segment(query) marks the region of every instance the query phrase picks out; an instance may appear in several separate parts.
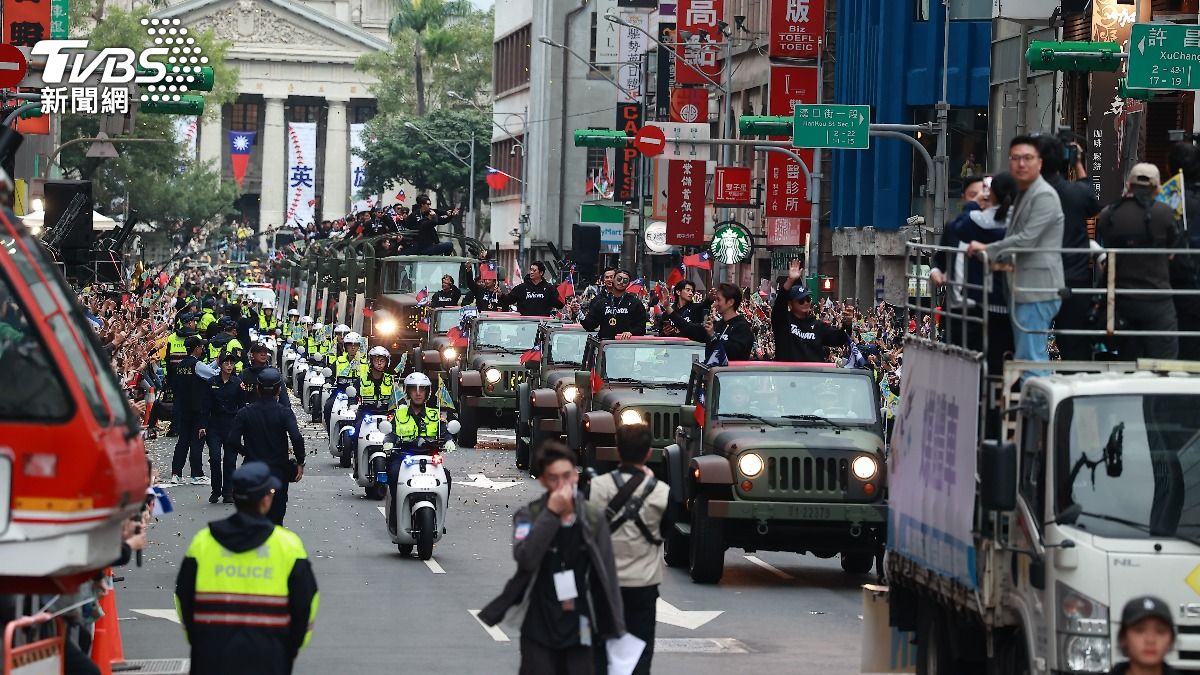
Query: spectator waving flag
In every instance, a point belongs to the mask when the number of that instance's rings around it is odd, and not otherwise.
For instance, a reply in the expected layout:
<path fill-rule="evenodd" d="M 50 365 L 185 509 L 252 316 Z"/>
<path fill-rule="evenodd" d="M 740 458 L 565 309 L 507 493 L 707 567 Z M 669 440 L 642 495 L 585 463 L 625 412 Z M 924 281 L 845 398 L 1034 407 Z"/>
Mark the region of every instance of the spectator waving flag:
<path fill-rule="evenodd" d="M 848 336 L 848 344 L 846 368 L 865 368 L 865 360 L 853 338 Z"/>
<path fill-rule="evenodd" d="M 1183 171 L 1180 172 L 1162 184 L 1156 200 L 1165 203 L 1174 210 L 1178 218 L 1186 218 L 1184 196 L 1184 180 Z"/>
<path fill-rule="evenodd" d="M 152 515 L 159 516 L 173 511 L 173 505 L 165 489 L 156 485 L 147 489 L 146 495 L 153 495 L 154 499 L 152 506 Z"/>
<path fill-rule="evenodd" d="M 541 359 L 542 349 L 541 344 L 537 344 L 531 349 L 523 353 L 520 359 L 520 364 L 526 364 L 530 362 L 535 362 L 540 363 Z"/>
<path fill-rule="evenodd" d="M 498 274 L 498 268 L 495 260 L 488 260 L 480 264 L 479 278 L 482 280 L 497 280 Z"/>
<path fill-rule="evenodd" d="M 712 270 L 711 254 L 707 249 L 699 253 L 683 257 L 683 264 L 687 267 L 694 267 L 708 270 Z"/>

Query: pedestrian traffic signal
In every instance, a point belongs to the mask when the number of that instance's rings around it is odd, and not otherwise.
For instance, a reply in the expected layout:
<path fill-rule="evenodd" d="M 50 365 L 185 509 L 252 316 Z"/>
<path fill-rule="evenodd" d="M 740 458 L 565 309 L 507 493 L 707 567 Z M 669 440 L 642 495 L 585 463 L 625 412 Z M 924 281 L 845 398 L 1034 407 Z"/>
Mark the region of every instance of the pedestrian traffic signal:
<path fill-rule="evenodd" d="M 1129 88 L 1127 82 L 1127 78 L 1118 78 L 1118 93 L 1121 98 L 1133 99 L 1143 101 L 1149 100 L 1153 94 L 1152 90 Z"/>
<path fill-rule="evenodd" d="M 180 95 L 178 101 L 165 99 L 173 96 L 168 94 L 162 96 L 159 101 L 150 100 L 140 101 L 138 109 L 141 113 L 152 114 L 183 115 L 203 115 L 205 101 L 204 97 L 196 95 Z"/>
<path fill-rule="evenodd" d="M 594 129 L 576 129 L 574 133 L 574 147 L 610 148 L 625 148 L 631 140 L 624 130 Z"/>
<path fill-rule="evenodd" d="M 738 118 L 739 136 L 792 136 L 794 120 L 791 116 L 742 116 Z"/>
<path fill-rule="evenodd" d="M 1121 46 L 1117 42 L 1053 41 L 1032 41 L 1025 54 L 1030 70 L 1087 72 L 1116 72 L 1121 68 L 1123 58 Z"/>

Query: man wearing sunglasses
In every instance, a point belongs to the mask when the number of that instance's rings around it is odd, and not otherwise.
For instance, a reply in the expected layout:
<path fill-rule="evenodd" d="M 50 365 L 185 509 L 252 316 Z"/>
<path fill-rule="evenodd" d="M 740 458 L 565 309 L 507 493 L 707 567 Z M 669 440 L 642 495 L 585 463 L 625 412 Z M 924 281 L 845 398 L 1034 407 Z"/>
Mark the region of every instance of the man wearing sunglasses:
<path fill-rule="evenodd" d="M 611 291 L 596 298 L 590 305 L 585 316 L 580 322 L 587 331 L 597 331 L 599 339 L 626 338 L 645 335 L 648 317 L 645 307 L 640 299 L 626 292 L 633 276 L 626 270 L 618 270 L 614 277 Z M 579 307 L 576 302 L 571 309 L 578 311 Z"/>

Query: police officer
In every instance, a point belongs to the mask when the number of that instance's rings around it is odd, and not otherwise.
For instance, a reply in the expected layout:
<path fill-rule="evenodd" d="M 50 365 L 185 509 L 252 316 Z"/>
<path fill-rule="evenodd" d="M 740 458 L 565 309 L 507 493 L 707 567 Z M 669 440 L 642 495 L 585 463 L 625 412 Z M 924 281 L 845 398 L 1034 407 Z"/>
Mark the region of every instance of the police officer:
<path fill-rule="evenodd" d="M 209 344 L 208 356 L 210 361 L 218 359 L 222 353 L 227 352 L 233 353 L 237 358 L 236 372 L 241 373 L 245 354 L 244 343 L 237 337 L 238 331 L 237 323 L 228 316 L 220 320 L 220 331 Z"/>
<path fill-rule="evenodd" d="M 377 346 L 368 351 L 369 367 L 365 374 L 360 374 L 358 392 L 360 400 L 360 418 L 368 413 L 375 414 L 385 414 L 396 409 L 396 395 L 393 375 L 387 371 L 390 364 L 390 354 L 387 349 L 382 346 Z"/>
<path fill-rule="evenodd" d="M 223 445 L 232 427 L 234 417 L 243 404 L 243 383 L 234 372 L 237 362 L 236 356 L 229 351 L 220 356 L 219 373 L 208 381 L 208 386 L 201 411 L 199 437 L 206 442 L 209 452 L 209 464 L 212 486 L 209 502 L 214 504 L 223 497 L 225 503 L 232 503 L 232 475 L 236 466 L 236 453 L 231 450 L 222 455 Z"/>
<path fill-rule="evenodd" d="M 227 441 L 228 446 L 251 461 L 266 463 L 280 483 L 267 515 L 276 525 L 281 525 L 286 511 L 288 483 L 301 481 L 304 473 L 305 447 L 292 409 L 279 404 L 278 398 L 283 382 L 282 374 L 276 368 L 268 367 L 258 373 L 258 400 L 238 411 Z M 289 460 L 288 449 L 289 438 L 295 455 L 295 461 Z"/>
<path fill-rule="evenodd" d="M 191 647 L 191 674 L 196 675 L 284 675 L 292 672 L 296 656 L 309 642 L 319 603 L 317 584 L 301 538 L 291 531 L 273 523 L 266 517 L 283 485 L 270 467 L 260 462 L 246 462 L 232 476 L 232 493 L 237 512 L 229 518 L 212 522 L 192 539 L 177 577 L 175 593 L 177 610 Z"/>
<path fill-rule="evenodd" d="M 326 355 L 325 361 L 332 369 L 339 357 L 343 354 L 346 347 L 345 340 L 345 336 L 351 332 L 349 327 L 345 324 L 338 324 L 333 331 L 333 337 L 330 343 L 330 347 Z"/>
<path fill-rule="evenodd" d="M 299 328 L 299 324 L 300 314 L 298 309 L 291 309 L 287 311 L 288 319 L 282 326 L 282 336 L 285 342 L 290 342 L 294 334 L 296 334 Z"/>
<path fill-rule="evenodd" d="M 625 291 L 633 277 L 627 270 L 618 270 L 613 278 L 613 284 L 609 293 L 600 295 L 590 304 L 585 317 L 579 322 L 587 331 L 597 331 L 599 339 L 613 339 L 619 337 L 644 336 L 648 317 L 645 307 L 640 299 Z M 578 311 L 577 303 L 572 309 Z"/>
<path fill-rule="evenodd" d="M 546 281 L 544 264 L 540 262 L 531 262 L 528 281 L 519 284 L 510 291 L 499 298 L 499 304 L 504 306 L 515 305 L 520 314 L 526 316 L 550 316 L 554 311 L 564 307 L 557 289 Z"/>
<path fill-rule="evenodd" d="M 178 363 L 187 356 L 186 339 L 190 336 L 197 335 L 197 319 L 190 314 L 185 312 L 176 317 L 180 327 L 168 337 L 167 346 L 163 361 L 166 386 L 158 399 L 158 403 L 171 404 L 171 410 L 174 411 L 174 392 L 171 386 L 172 376 Z M 172 437 L 176 435 L 175 421 L 173 414 L 167 436 Z"/>
<path fill-rule="evenodd" d="M 263 307 L 258 319 L 258 325 L 257 329 L 260 335 L 265 334 L 274 334 L 275 330 L 279 327 L 279 321 L 274 315 L 274 305 L 266 303 Z"/>
<path fill-rule="evenodd" d="M 258 399 L 258 379 L 261 372 L 270 366 L 270 351 L 264 343 L 258 342 L 251 346 L 250 355 L 250 366 L 240 373 L 243 392 L 243 405 L 252 403 Z M 290 407 L 290 400 L 285 386 L 280 392 L 278 401 L 282 405 Z"/>
<path fill-rule="evenodd" d="M 201 411 L 206 382 L 196 373 L 196 367 L 205 350 L 205 340 L 193 334 L 185 340 L 186 356 L 177 363 L 170 377 L 175 396 L 173 407 L 173 419 L 178 435 L 172 459 L 172 484 L 182 484 L 182 472 L 186 461 L 191 464 L 191 485 L 206 485 L 211 481 L 204 475 L 201 457 L 202 443 L 199 434 Z"/>
<path fill-rule="evenodd" d="M 396 408 L 394 422 L 394 433 L 402 444 L 406 443 L 411 444 L 422 439 L 435 440 L 439 437 L 440 413 L 436 405 L 429 405 L 429 399 L 432 394 L 432 384 L 428 376 L 421 372 L 415 372 L 408 375 L 404 381 L 406 400 Z M 395 485 L 399 467 L 398 461 L 390 461 L 389 466 L 390 480 L 389 485 Z M 448 493 L 451 486 L 451 477 L 447 468 L 443 465 Z M 393 458 L 401 458 L 403 454 L 400 449 Z"/>
<path fill-rule="evenodd" d="M 210 331 L 210 327 L 218 323 L 218 318 L 215 313 L 214 309 L 215 305 L 215 300 L 210 296 L 203 299 L 203 309 L 197 325 L 198 330 L 207 338 L 211 338 L 212 334 Z"/>
<path fill-rule="evenodd" d="M 359 333 L 349 332 L 342 338 L 344 345 L 343 353 L 337 356 L 331 366 L 335 380 L 335 393 L 353 385 L 357 386 L 360 378 L 367 373 L 369 367 L 365 358 L 359 353 L 361 340 Z M 325 424 L 328 427 L 336 395 L 332 395 L 327 398 L 323 409 Z"/>
<path fill-rule="evenodd" d="M 312 323 L 311 329 L 303 342 L 306 358 L 313 359 L 315 354 L 320 353 L 324 354 L 328 348 L 328 343 L 323 334 L 325 325 L 320 322 Z"/>

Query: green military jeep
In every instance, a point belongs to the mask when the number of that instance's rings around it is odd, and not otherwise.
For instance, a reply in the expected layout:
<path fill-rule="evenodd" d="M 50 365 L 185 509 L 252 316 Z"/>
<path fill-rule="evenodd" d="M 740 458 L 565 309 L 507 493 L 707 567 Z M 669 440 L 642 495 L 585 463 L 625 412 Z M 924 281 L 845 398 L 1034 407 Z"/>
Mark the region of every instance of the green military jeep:
<path fill-rule="evenodd" d="M 470 319 L 469 343 L 461 365 L 450 368 L 451 395 L 458 411 L 458 420 L 462 426 L 457 438 L 462 447 L 476 447 L 479 427 L 512 427 L 515 423 L 517 404 L 516 394 L 518 386 L 526 380 L 526 367 L 521 361 L 523 355 L 533 349 L 541 319 L 504 312 L 483 312 Z"/>
<path fill-rule="evenodd" d="M 578 391 L 575 383 L 575 371 L 582 367 L 585 348 L 589 335 L 578 323 L 546 322 L 539 330 L 537 342 L 540 348 L 539 358 L 527 360 L 528 381 L 518 386 L 517 398 L 519 407 L 516 444 L 517 466 L 523 470 L 531 467 L 531 460 L 543 441 L 549 439 L 558 440 L 562 434 L 559 415 L 560 404 L 577 399 Z"/>
<path fill-rule="evenodd" d="M 840 554 L 845 572 L 865 575 L 882 552 L 886 541 L 886 471 L 879 391 L 868 370 L 830 368 L 818 363 L 746 362 L 723 366 L 693 365 L 675 443 L 665 449 L 664 473 L 671 490 L 670 506 L 676 517 L 676 529 L 666 539 L 666 561 L 671 567 L 689 565 L 694 583 L 717 583 L 723 574 L 724 556 L 727 547 L 808 553 L 825 558 Z"/>
<path fill-rule="evenodd" d="M 403 367 L 399 371 L 402 377 L 420 369 L 432 378 L 437 374 L 444 375 L 458 363 L 463 351 L 451 336 L 449 331 L 461 325 L 464 307 L 445 307 L 428 310 L 427 317 L 428 329 L 423 335 L 420 344 L 413 346 L 406 355 Z"/>
<path fill-rule="evenodd" d="M 690 370 L 694 361 L 704 357 L 704 345 L 683 338 L 637 337 L 626 340 L 600 340 L 595 336 L 590 336 L 584 353 L 583 368 L 575 373 L 574 383 L 579 394 L 574 401 L 565 402 L 561 409 L 561 424 L 568 446 L 578 452 L 583 466 L 593 468 L 599 473 L 615 468 L 620 459 L 616 449 L 616 431 L 619 425 L 641 423 L 649 425 L 654 450 L 649 464 L 656 470 L 662 457 L 662 448 L 673 442 Z"/>

